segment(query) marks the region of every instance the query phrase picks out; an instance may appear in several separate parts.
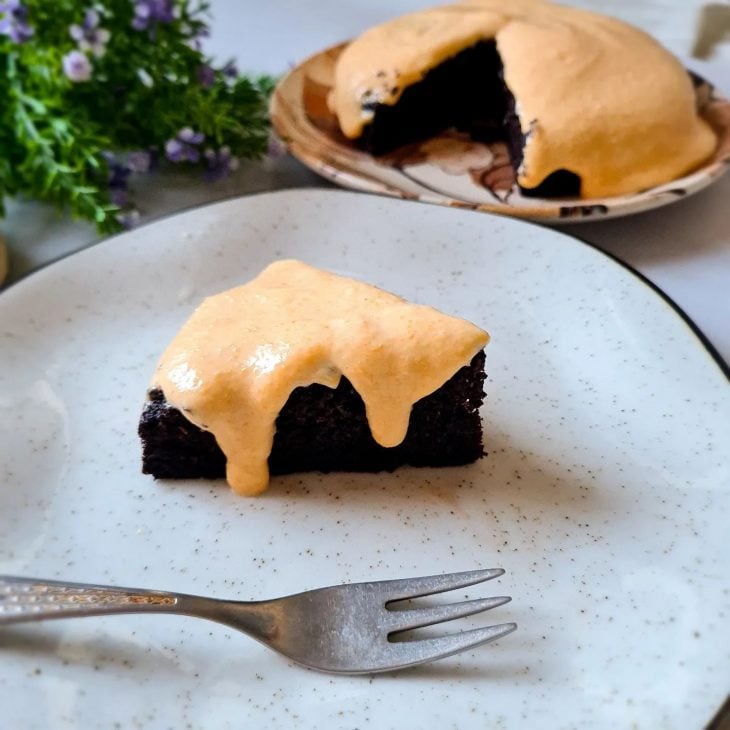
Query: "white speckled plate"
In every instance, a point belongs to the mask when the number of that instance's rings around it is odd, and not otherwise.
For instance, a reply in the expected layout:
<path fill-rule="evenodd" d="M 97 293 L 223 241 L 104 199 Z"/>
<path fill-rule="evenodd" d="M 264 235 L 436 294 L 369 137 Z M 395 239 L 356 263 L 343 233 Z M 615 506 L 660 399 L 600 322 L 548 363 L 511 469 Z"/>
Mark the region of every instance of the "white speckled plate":
<path fill-rule="evenodd" d="M 513 220 L 342 192 L 296 191 L 233 200 L 182 214 L 110 240 L 40 271 L 0 295 L 0 573 L 155 587 L 246 599 L 273 596 L 343 581 L 379 579 L 497 566 L 507 569 L 502 579 L 458 595 L 512 594 L 513 602 L 486 615 L 491 622 L 516 620 L 520 629 L 494 646 L 391 676 L 339 678 L 304 670 L 226 628 L 186 618 L 130 616 L 53 622 L 0 632 L 0 675 L 1 725 L 10 728 L 415 728 L 576 727 L 698 728 L 711 718 L 726 694 L 730 660 L 727 524 L 730 506 L 730 392 L 725 376 L 688 326 L 662 298 L 613 260 L 564 234 Z M 491 333 L 484 421 L 489 457 L 472 466 L 440 470 L 403 469 L 391 475 L 296 475 L 277 479 L 260 499 L 237 498 L 220 482 L 157 483 L 140 473 L 136 423 L 157 355 L 202 296 L 241 282 L 282 256 L 294 256 L 359 277 L 483 324 Z"/>
<path fill-rule="evenodd" d="M 730 101 L 721 97 L 710 84 L 695 76 L 698 109 L 717 132 L 718 144 L 714 155 L 698 168 L 671 182 L 635 193 L 605 198 L 539 198 L 523 196 L 514 181 L 514 173 L 505 144 L 500 142 L 488 145 L 474 142 L 467 137 L 451 131 L 419 144 L 409 145 L 377 158 L 357 148 L 340 133 L 336 118 L 328 109 L 326 100 L 333 83 L 335 62 L 347 43 L 320 52 L 302 62 L 281 79 L 272 97 L 271 117 L 277 132 L 293 155 L 317 173 L 344 187 L 402 198 L 548 222 L 567 222 L 618 217 L 666 205 L 699 191 L 719 178 L 730 167 Z"/>

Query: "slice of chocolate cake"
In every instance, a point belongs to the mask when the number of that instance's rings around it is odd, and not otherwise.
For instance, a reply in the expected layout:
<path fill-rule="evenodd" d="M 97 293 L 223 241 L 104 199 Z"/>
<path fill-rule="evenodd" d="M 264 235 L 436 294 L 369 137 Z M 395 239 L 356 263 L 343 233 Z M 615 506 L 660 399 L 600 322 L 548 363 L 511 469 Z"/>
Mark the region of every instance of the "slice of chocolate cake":
<path fill-rule="evenodd" d="M 485 332 L 469 322 L 402 299 L 370 285 L 292 261 L 278 261 L 249 283 L 204 300 L 164 352 L 151 385 L 138 429 L 143 445 L 143 471 L 158 478 L 226 478 L 236 493 L 253 496 L 267 488 L 269 474 L 316 470 L 381 471 L 404 465 L 423 466 L 457 465 L 474 461 L 483 455 L 480 409 L 483 399 Z"/>

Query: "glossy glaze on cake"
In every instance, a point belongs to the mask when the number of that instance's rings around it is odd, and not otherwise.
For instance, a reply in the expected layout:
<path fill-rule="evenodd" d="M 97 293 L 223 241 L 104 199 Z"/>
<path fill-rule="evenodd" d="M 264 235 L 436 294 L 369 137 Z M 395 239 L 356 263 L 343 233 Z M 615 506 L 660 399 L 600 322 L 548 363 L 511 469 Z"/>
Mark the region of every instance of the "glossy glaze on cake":
<path fill-rule="evenodd" d="M 335 390 L 344 376 L 363 402 L 368 426 L 374 442 L 385 448 L 397 447 L 407 436 L 413 405 L 440 388 L 472 360 L 488 341 L 488 335 L 475 325 L 426 306 L 410 304 L 399 297 L 353 279 L 323 271 L 297 261 L 290 260 L 273 263 L 251 282 L 205 300 L 180 330 L 163 355 L 153 379 L 152 389 L 164 394 L 165 401 L 202 430 L 211 432 L 227 461 L 227 480 L 239 494 L 252 495 L 263 491 L 268 483 L 268 464 L 278 417 L 296 389 L 317 384 Z"/>

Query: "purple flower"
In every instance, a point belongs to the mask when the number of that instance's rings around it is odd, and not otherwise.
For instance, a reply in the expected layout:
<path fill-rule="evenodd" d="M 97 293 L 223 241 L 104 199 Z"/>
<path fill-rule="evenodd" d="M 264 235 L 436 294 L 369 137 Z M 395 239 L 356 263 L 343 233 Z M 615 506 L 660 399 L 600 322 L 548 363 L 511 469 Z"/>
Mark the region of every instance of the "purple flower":
<path fill-rule="evenodd" d="M 23 43 L 33 36 L 35 30 L 27 24 L 28 10 L 19 0 L 10 0 L 0 4 L 0 35 L 4 35 L 10 38 L 14 43 Z"/>
<path fill-rule="evenodd" d="M 132 174 L 146 172 L 150 167 L 150 153 L 141 150 L 129 152 L 126 157 L 121 157 L 109 151 L 102 153 L 108 168 L 107 185 L 110 199 L 113 204 L 121 208 L 127 207 L 129 203 L 129 179 Z M 126 210 L 123 215 L 132 215 L 137 211 Z M 116 217 L 127 227 L 121 216 L 122 212 Z"/>
<path fill-rule="evenodd" d="M 107 183 L 109 191 L 109 195 L 112 203 L 120 207 L 126 206 L 128 199 L 128 180 L 132 171 L 129 166 L 121 161 L 117 156 L 110 152 L 105 152 L 104 157 L 108 166 L 108 178 Z"/>
<path fill-rule="evenodd" d="M 225 178 L 239 167 L 239 161 L 237 157 L 231 155 L 230 147 L 223 145 L 217 152 L 211 148 L 205 149 L 204 156 L 208 164 L 208 170 L 206 177 L 210 180 L 215 180 Z"/>
<path fill-rule="evenodd" d="M 184 127 L 178 133 L 175 138 L 168 140 L 165 145 L 165 152 L 168 159 L 173 162 L 198 162 L 200 158 L 200 153 L 198 147 L 204 140 L 205 136 L 199 132 L 195 132 L 189 127 Z"/>
<path fill-rule="evenodd" d="M 229 60 L 223 67 L 221 71 L 224 77 L 228 80 L 234 81 L 238 78 L 239 74 L 238 68 L 233 60 Z"/>
<path fill-rule="evenodd" d="M 131 172 L 140 173 L 146 172 L 150 169 L 151 163 L 151 156 L 149 152 L 145 151 L 133 151 L 128 154 L 127 159 L 127 165 Z"/>
<path fill-rule="evenodd" d="M 197 76 L 198 82 L 205 88 L 209 88 L 215 83 L 215 70 L 210 66 L 205 64 L 198 67 Z"/>
<path fill-rule="evenodd" d="M 272 159 L 277 159 L 283 157 L 286 153 L 286 147 L 276 136 L 272 135 L 269 139 L 267 149 L 267 156 Z"/>
<path fill-rule="evenodd" d="M 97 58 L 101 58 L 106 53 L 106 45 L 109 41 L 110 35 L 109 31 L 103 28 L 99 28 L 99 14 L 93 9 L 89 9 L 86 13 L 84 21 L 82 25 L 74 24 L 70 26 L 69 31 L 72 38 L 77 41 L 81 51 L 90 52 Z"/>
<path fill-rule="evenodd" d="M 173 0 L 136 0 L 134 7 L 134 17 L 132 23 L 133 28 L 137 30 L 145 30 L 157 23 L 169 23 L 173 22 L 177 15 L 173 4 Z"/>
<path fill-rule="evenodd" d="M 91 77 L 93 68 L 91 63 L 85 54 L 78 50 L 74 50 L 65 55 L 62 60 L 62 65 L 64 73 L 71 81 L 75 83 L 88 81 Z"/>
<path fill-rule="evenodd" d="M 116 220 L 127 230 L 134 228 L 140 220 L 140 214 L 138 210 L 134 208 L 131 208 L 116 215 Z"/>
<path fill-rule="evenodd" d="M 110 188 L 109 193 L 110 201 L 116 206 L 123 208 L 129 202 L 128 191 L 123 188 Z"/>
<path fill-rule="evenodd" d="M 196 30 L 196 34 L 190 38 L 187 42 L 189 46 L 198 51 L 202 51 L 202 39 L 206 38 L 210 36 L 210 30 L 206 25 L 201 23 Z"/>
<path fill-rule="evenodd" d="M 191 127 L 183 127 L 177 135 L 181 141 L 194 145 L 198 145 L 204 141 L 205 137 L 203 133 L 195 132 Z"/>

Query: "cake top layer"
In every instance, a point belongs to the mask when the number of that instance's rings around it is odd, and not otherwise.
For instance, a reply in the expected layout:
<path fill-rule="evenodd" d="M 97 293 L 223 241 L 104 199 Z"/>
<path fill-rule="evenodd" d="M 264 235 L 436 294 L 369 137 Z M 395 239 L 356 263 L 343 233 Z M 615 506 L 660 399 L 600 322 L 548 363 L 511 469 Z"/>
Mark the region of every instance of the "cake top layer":
<path fill-rule="evenodd" d="M 494 39 L 504 67 L 504 79 L 516 101 L 516 112 L 526 138 L 522 163 L 517 173 L 520 186 L 532 188 L 561 167 L 581 176 L 583 197 L 602 197 L 634 192 L 675 179 L 700 164 L 713 153 L 717 139 L 708 124 L 697 115 L 692 82 L 680 62 L 647 34 L 613 18 L 540 0 L 474 0 L 405 15 L 370 29 L 346 47 L 338 60 L 330 105 L 346 137 L 357 138 L 373 118 L 375 104 L 394 105 L 407 87 L 421 80 L 429 70 L 480 40 Z M 479 70 L 474 70 L 474 93 L 478 93 Z"/>
<path fill-rule="evenodd" d="M 292 259 L 272 263 L 253 282 L 205 299 L 164 352 L 153 379 L 153 387 L 161 388 L 168 402 L 199 427 L 212 432 L 227 459 L 227 480 L 236 493 L 253 496 L 268 487 L 268 459 L 274 438 L 276 418 L 295 388 L 316 383 L 335 388 L 344 374 L 363 399 L 373 439 L 385 447 L 397 446 L 405 437 L 413 404 L 438 389 L 488 343 L 488 335 L 470 322 L 441 313 L 430 307 L 412 304 L 395 295 L 356 280 L 326 272 Z"/>

